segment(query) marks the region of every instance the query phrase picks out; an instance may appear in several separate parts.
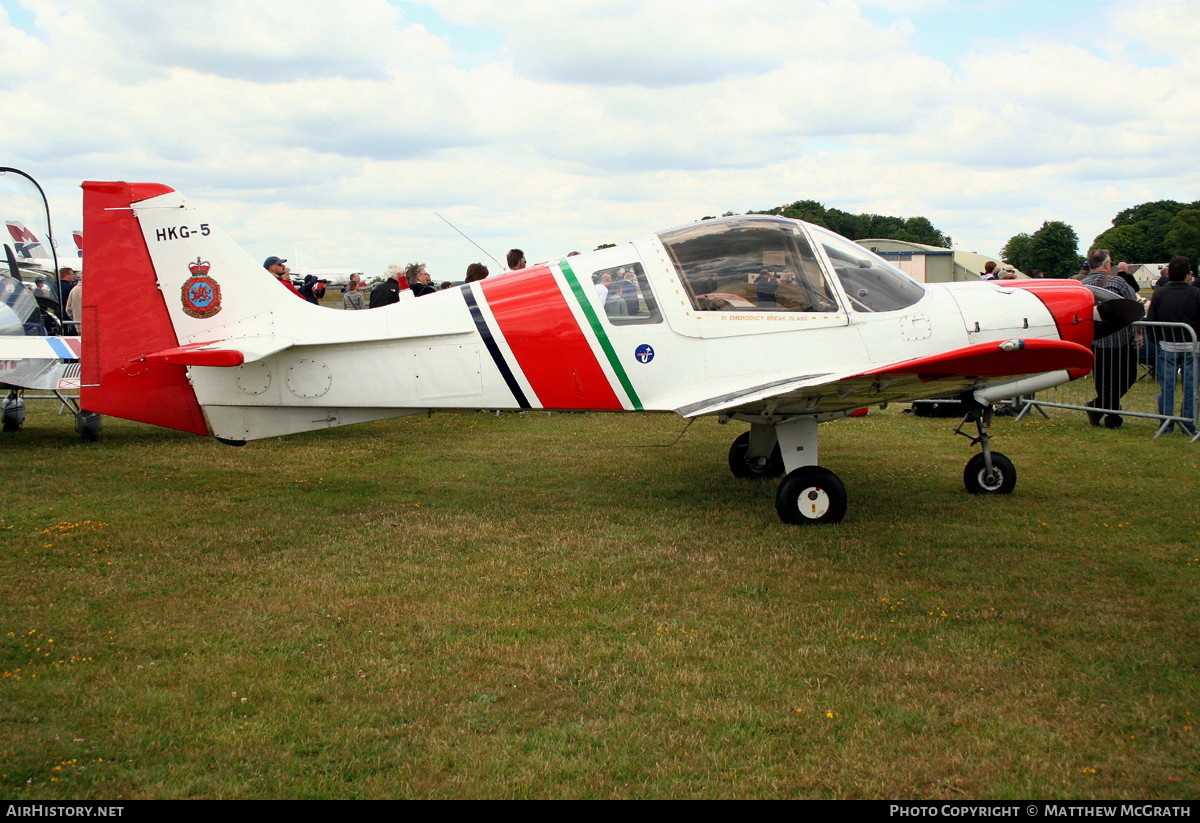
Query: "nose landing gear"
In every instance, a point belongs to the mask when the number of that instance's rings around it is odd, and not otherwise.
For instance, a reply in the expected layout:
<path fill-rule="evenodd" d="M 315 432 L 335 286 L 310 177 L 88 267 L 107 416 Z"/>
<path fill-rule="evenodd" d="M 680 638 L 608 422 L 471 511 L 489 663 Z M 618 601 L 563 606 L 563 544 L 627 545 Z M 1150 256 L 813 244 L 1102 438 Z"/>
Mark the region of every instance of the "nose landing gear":
<path fill-rule="evenodd" d="M 972 445 L 980 444 L 982 453 L 973 456 L 966 465 L 964 472 L 964 485 L 970 494 L 1010 494 L 1016 486 L 1017 475 L 1013 462 L 1004 455 L 991 449 L 988 431 L 992 417 L 991 407 L 970 399 L 969 409 L 955 432 L 971 440 Z M 974 422 L 979 435 L 973 436 L 963 431 L 968 422 Z"/>

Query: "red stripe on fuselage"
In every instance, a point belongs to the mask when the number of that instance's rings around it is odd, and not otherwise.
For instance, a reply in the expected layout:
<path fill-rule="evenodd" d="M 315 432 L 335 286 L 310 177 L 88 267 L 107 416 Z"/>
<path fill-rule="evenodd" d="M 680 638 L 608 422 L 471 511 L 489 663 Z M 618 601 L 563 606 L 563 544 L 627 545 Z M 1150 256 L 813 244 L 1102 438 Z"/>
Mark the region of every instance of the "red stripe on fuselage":
<path fill-rule="evenodd" d="M 618 410 L 623 408 L 583 331 L 558 287 L 549 268 L 543 266 L 526 269 L 521 272 L 480 281 L 481 289 L 499 328 L 540 404 L 543 408 Z"/>

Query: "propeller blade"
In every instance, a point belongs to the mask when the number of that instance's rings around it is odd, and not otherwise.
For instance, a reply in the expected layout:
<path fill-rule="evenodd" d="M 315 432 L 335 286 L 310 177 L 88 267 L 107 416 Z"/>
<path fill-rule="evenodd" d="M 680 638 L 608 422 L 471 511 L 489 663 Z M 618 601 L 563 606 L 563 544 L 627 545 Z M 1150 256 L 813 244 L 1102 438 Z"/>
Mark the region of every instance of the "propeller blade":
<path fill-rule="evenodd" d="M 1095 322 L 1093 339 L 1098 340 L 1127 327 L 1131 324 L 1145 317 L 1145 309 L 1139 301 L 1122 298 L 1103 287 L 1087 286 L 1093 295 L 1095 301 L 1093 318 Z"/>

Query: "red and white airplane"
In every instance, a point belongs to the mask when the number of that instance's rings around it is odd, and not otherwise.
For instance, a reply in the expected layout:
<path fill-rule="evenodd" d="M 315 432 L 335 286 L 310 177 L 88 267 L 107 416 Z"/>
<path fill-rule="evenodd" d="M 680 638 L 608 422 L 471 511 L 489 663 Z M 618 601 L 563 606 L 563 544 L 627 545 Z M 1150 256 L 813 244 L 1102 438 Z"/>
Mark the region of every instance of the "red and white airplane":
<path fill-rule="evenodd" d="M 702 221 L 621 245 L 531 267 L 368 312 L 339 312 L 299 301 L 220 230 L 207 213 L 164 185 L 87 181 L 83 190 L 89 271 L 84 296 L 82 408 L 215 437 L 227 444 L 434 410 L 521 409 L 672 412 L 687 418 L 711 414 L 750 425 L 729 449 L 730 469 L 741 477 L 786 475 L 778 488 L 776 510 L 787 523 L 837 523 L 847 511 L 847 492 L 835 474 L 819 466 L 817 426 L 865 407 L 932 396 L 968 399 L 981 451 L 966 464 L 965 483 L 973 493 L 1009 493 L 1017 480 L 1011 461 L 989 447 L 990 404 L 1084 376 L 1092 367 L 1091 339 L 1136 319 L 1134 310 L 1070 280 L 922 285 L 863 248 L 827 230 L 787 218 L 748 216 Z"/>

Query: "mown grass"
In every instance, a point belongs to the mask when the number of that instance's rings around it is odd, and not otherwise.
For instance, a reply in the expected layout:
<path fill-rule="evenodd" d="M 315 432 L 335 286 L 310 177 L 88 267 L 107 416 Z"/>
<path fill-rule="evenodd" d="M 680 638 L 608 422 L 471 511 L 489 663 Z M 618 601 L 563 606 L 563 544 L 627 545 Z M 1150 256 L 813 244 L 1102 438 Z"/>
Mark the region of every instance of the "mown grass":
<path fill-rule="evenodd" d="M 669 416 L 467 414 L 412 418 L 227 448 L 213 441 L 108 419 L 100 444 L 77 445 L 64 419 L 35 404 L 25 431 L 0 441 L 10 499 L 0 525 L 0 792 L 11 798 L 451 797 L 1196 798 L 1199 527 L 1194 491 L 1200 448 L 1181 439 L 1150 441 L 1147 429 L 1091 430 L 1079 414 L 996 424 L 997 446 L 1015 461 L 1021 478 L 1012 497 L 975 498 L 962 491 L 961 471 L 970 451 L 949 422 L 883 412 L 822 427 L 822 461 L 846 481 L 852 508 L 840 527 L 786 528 L 773 514 L 774 483 L 735 481 L 724 466 L 726 448 L 741 428 L 703 419 L 667 449 L 684 424 Z"/>

